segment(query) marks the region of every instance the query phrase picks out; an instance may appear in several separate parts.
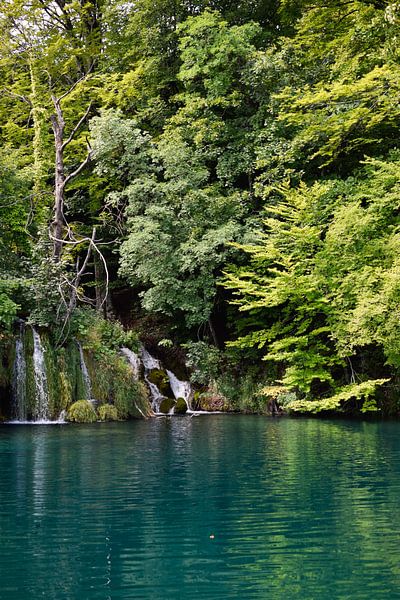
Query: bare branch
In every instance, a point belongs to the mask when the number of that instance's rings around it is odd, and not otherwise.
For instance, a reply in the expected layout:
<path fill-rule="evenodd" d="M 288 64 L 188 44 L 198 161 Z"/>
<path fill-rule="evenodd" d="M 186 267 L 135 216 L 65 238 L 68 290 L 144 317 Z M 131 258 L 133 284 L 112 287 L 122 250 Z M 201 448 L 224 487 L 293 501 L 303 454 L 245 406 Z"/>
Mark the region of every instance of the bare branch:
<path fill-rule="evenodd" d="M 31 102 L 29 98 L 25 96 L 11 91 L 6 88 L 1 88 L 1 92 L 6 94 L 12 98 L 18 99 L 27 104 L 32 108 L 33 108 L 32 102 Z"/>
<path fill-rule="evenodd" d="M 100 251 L 97 245 L 93 245 L 95 251 L 97 252 L 103 264 L 106 277 L 105 290 L 105 292 L 104 297 L 100 305 L 100 308 L 102 308 L 107 300 L 109 291 L 109 274 L 107 264 L 104 255 Z"/>
<path fill-rule="evenodd" d="M 71 87 L 58 98 L 58 102 L 60 103 L 63 99 L 73 92 L 74 90 L 79 84 L 80 83 L 86 79 L 87 79 L 93 68 L 93 63 L 92 63 L 89 68 L 87 72 L 74 82 Z"/>
<path fill-rule="evenodd" d="M 62 150 L 63 150 L 70 144 L 73 139 L 75 135 L 83 123 L 84 123 L 88 116 L 91 109 L 93 103 L 91 102 L 90 102 L 84 114 L 75 126 L 67 140 L 62 144 Z"/>
<path fill-rule="evenodd" d="M 52 94 L 51 96 L 57 115 L 56 123 L 64 129 L 65 123 L 62 110 L 60 105 L 60 101 L 56 96 Z M 54 128 L 54 117 L 53 115 L 50 117 Z"/>
<path fill-rule="evenodd" d="M 64 181 L 64 186 L 65 186 L 73 179 L 80 174 L 82 170 L 90 163 L 91 159 L 91 151 L 90 149 L 84 161 L 79 165 L 77 169 L 67 176 Z"/>
<path fill-rule="evenodd" d="M 47 6 L 45 2 L 43 0 L 39 0 L 40 4 L 42 5 L 43 9 L 48 15 L 49 17 L 53 19 L 57 22 L 62 26 L 63 30 L 67 29 L 66 28 L 65 24 L 60 17 L 56 12 L 51 10 L 49 6 Z"/>

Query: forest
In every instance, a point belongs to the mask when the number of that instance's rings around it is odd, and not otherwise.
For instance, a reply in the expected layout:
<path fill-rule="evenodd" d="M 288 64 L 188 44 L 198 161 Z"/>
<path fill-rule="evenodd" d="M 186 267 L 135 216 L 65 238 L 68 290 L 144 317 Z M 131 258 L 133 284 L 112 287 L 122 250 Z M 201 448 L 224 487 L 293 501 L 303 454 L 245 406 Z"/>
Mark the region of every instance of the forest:
<path fill-rule="evenodd" d="M 376 413 L 391 416 L 400 414 L 400 102 L 400 3 L 381 0 L 31 0 L 2 0 L 0 16 L 0 417 L 6 416 L 20 324 L 34 328 L 24 342 L 35 353 L 35 331 L 40 330 L 48 361 L 48 387 L 59 411 L 83 395 L 71 379 L 83 347 L 93 381 L 93 394 L 121 418 L 146 414 L 146 390 L 141 381 L 132 385 L 118 349 L 122 346 L 136 351 L 140 342 L 167 365 L 191 381 L 199 408 L 257 413 L 358 414 Z"/>

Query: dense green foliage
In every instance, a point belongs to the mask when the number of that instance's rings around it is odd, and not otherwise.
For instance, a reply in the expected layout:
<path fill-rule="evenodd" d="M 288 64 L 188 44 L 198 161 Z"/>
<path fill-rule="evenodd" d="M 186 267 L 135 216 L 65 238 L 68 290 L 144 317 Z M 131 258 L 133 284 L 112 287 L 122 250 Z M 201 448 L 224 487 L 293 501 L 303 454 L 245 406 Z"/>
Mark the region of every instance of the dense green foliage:
<path fill-rule="evenodd" d="M 97 419 L 96 411 L 90 402 L 86 400 L 79 400 L 70 406 L 68 412 L 67 417 L 69 421 L 73 422 L 82 423 L 94 423 Z"/>
<path fill-rule="evenodd" d="M 99 407 L 98 414 L 99 420 L 104 421 L 117 421 L 119 420 L 119 416 L 117 408 L 113 405 L 108 404 L 104 404 Z"/>
<path fill-rule="evenodd" d="M 384 410 L 397 415 L 400 356 L 398 313 L 400 280 L 399 243 L 400 158 L 398 149 L 400 58 L 398 46 L 400 11 L 398 3 L 376 0 L 275 0 L 250 2 L 163 0 L 128 3 L 108 0 L 68 3 L 57 0 L 34 0 L 28 4 L 10 0 L 0 10 L 0 70 L 3 86 L 0 102 L 0 328 L 5 336 L 18 316 L 51 329 L 55 348 L 66 353 L 74 335 L 82 341 L 98 400 L 113 403 L 120 417 L 133 416 L 146 405 L 140 383 L 132 398 L 132 377 L 116 350 L 122 345 L 135 346 L 139 334 L 173 359 L 180 345 L 204 405 L 257 411 L 279 406 L 299 412 Z M 67 379 L 53 386 L 73 398 Z M 127 333 L 115 322 L 119 319 L 139 333 Z M 89 303 L 106 321 L 81 308 Z"/>

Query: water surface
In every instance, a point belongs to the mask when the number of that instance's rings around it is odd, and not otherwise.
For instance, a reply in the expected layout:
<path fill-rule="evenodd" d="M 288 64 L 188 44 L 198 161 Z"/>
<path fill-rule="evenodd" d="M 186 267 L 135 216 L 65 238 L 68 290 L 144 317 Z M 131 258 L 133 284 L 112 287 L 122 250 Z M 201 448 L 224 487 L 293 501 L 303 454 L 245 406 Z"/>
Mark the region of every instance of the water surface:
<path fill-rule="evenodd" d="M 144 599 L 148 600 L 287 599 L 400 599 L 400 424 L 300 419 L 270 419 L 262 417 L 221 415 L 84 426 L 0 426 L 0 533 L 1 537 L 0 598 L 5 600 L 46 599 L 73 600 Z"/>

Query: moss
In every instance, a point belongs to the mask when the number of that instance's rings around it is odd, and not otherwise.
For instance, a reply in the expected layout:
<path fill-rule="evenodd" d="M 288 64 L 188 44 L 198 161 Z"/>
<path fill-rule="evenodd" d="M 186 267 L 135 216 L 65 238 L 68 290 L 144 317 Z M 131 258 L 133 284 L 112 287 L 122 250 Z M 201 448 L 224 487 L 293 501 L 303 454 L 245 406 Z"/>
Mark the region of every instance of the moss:
<path fill-rule="evenodd" d="M 136 381 L 133 377 L 131 367 L 124 358 L 116 352 L 108 350 L 102 354 L 95 354 L 87 353 L 87 365 L 92 382 L 92 389 L 94 397 L 102 403 L 107 403 L 112 402 L 116 407 L 121 418 L 140 418 L 144 416 L 150 416 L 151 410 L 146 386 L 141 382 Z"/>
<path fill-rule="evenodd" d="M 0 335 L 0 387 L 5 388 L 9 387 L 12 383 L 12 377 L 13 367 L 15 356 L 15 338 L 12 336 Z"/>
<path fill-rule="evenodd" d="M 150 371 L 147 377 L 149 381 L 157 386 L 161 393 L 165 396 L 169 397 L 173 396 L 172 390 L 171 390 L 168 376 L 165 370 L 159 369 L 154 369 Z"/>
<path fill-rule="evenodd" d="M 149 395 L 149 391 L 147 386 L 144 382 L 140 381 L 136 382 L 137 398 L 135 401 L 135 406 L 141 417 L 148 417 L 154 415 L 151 405 Z"/>
<path fill-rule="evenodd" d="M 187 411 L 187 406 L 186 402 L 184 398 L 178 398 L 176 402 L 174 410 L 174 414 L 185 414 Z"/>
<path fill-rule="evenodd" d="M 57 354 L 51 342 L 47 333 L 40 331 L 41 341 L 44 351 L 44 358 L 46 371 L 47 385 L 49 401 L 49 409 L 51 418 L 56 419 L 64 407 L 60 406 L 61 393 L 60 386 L 60 374 Z"/>
<path fill-rule="evenodd" d="M 67 414 L 67 420 L 70 421 L 80 423 L 91 423 L 97 421 L 97 415 L 95 410 L 90 402 L 86 400 L 78 400 L 69 407 Z"/>
<path fill-rule="evenodd" d="M 15 357 L 15 337 L 7 334 L 0 334 L 0 412 L 2 416 L 1 418 L 5 419 L 4 415 L 11 416 L 12 408 L 12 390 L 13 368 Z"/>
<path fill-rule="evenodd" d="M 197 404 L 200 410 L 209 411 L 229 411 L 229 405 L 227 400 L 225 396 L 218 392 L 218 390 L 210 386 L 210 388 L 205 392 L 199 394 Z"/>
<path fill-rule="evenodd" d="M 64 370 L 60 369 L 60 386 L 59 384 L 60 391 L 60 399 L 59 404 L 60 412 L 66 409 L 72 402 L 72 390 L 71 383 L 66 374 Z"/>
<path fill-rule="evenodd" d="M 111 395 L 120 415 L 125 418 L 134 417 L 140 417 L 144 414 L 148 414 L 149 406 L 147 391 L 143 384 L 134 380 L 132 374 L 130 367 L 123 359 L 117 356 L 114 365 L 114 377 L 111 379 L 112 385 Z"/>
<path fill-rule="evenodd" d="M 109 404 L 104 404 L 99 407 L 98 412 L 99 419 L 102 421 L 116 421 L 120 420 L 120 419 L 117 408 L 113 405 Z"/>
<path fill-rule="evenodd" d="M 65 374 L 65 376 L 69 383 L 71 401 L 76 401 L 81 398 L 85 398 L 86 394 L 86 389 L 82 373 L 80 356 L 78 344 L 75 339 L 69 342 L 62 350 L 60 354 L 62 366 L 62 370 Z M 86 365 L 91 355 L 89 352 L 84 351 Z M 100 398 L 93 392 L 93 396 L 97 399 L 106 401 L 106 398 Z M 93 370 L 96 371 L 96 366 L 93 366 Z"/>
<path fill-rule="evenodd" d="M 173 399 L 169 398 L 164 398 L 160 404 L 160 409 L 159 407 L 160 412 L 165 413 L 163 414 L 168 414 L 173 407 L 175 406 L 175 402 Z"/>
<path fill-rule="evenodd" d="M 88 351 L 84 351 L 85 361 L 91 381 L 92 393 L 93 397 L 100 402 L 105 403 L 111 398 L 112 379 L 114 368 L 114 352 L 108 352 L 104 354 L 98 354 Z"/>

